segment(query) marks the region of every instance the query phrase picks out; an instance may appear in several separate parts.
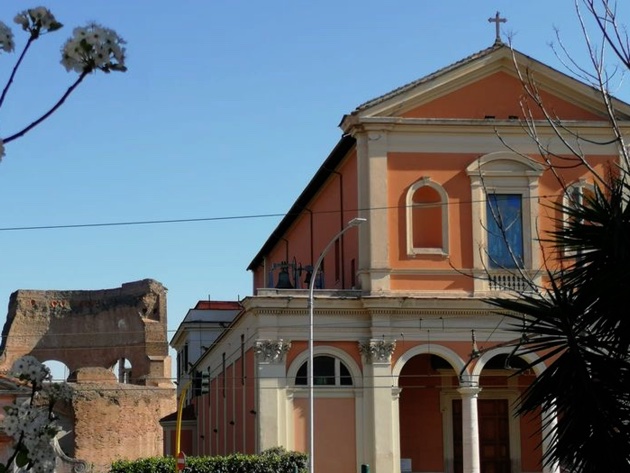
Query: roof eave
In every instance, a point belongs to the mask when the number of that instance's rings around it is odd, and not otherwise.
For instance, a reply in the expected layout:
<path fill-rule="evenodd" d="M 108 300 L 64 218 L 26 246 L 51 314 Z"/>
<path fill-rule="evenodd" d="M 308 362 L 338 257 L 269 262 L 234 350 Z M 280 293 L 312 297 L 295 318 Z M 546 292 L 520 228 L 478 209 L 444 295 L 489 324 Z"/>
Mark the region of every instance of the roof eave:
<path fill-rule="evenodd" d="M 250 263 L 246 270 L 254 270 L 259 266 L 265 255 L 269 253 L 275 245 L 307 207 L 311 200 L 345 157 L 354 146 L 357 141 L 351 136 L 347 135 L 343 135 L 331 152 L 302 192 L 259 251 Z"/>

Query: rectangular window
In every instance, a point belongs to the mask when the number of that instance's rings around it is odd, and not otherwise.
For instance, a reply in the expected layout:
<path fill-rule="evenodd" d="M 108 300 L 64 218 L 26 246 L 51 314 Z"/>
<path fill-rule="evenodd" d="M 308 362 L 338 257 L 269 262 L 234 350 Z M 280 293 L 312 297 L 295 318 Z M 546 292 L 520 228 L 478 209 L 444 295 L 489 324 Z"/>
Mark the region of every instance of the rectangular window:
<path fill-rule="evenodd" d="M 488 268 L 497 268 L 513 269 L 519 267 L 523 268 L 524 256 L 522 210 L 522 194 L 488 194 L 486 208 L 486 224 L 488 236 Z"/>

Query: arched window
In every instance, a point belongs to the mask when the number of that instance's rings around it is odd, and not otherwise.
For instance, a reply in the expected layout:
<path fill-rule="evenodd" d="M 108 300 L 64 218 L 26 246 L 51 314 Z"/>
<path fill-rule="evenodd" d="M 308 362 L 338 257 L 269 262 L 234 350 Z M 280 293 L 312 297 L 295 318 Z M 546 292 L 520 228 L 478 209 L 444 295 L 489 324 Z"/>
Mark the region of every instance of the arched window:
<path fill-rule="evenodd" d="M 570 217 L 569 214 L 571 209 L 579 208 L 585 204 L 589 199 L 593 199 L 596 197 L 596 193 L 594 184 L 583 179 L 582 179 L 568 186 L 564 192 L 562 205 L 568 211 L 563 214 L 563 222 L 565 226 L 568 226 Z M 567 256 L 579 257 L 581 253 L 580 251 L 572 251 L 565 249 L 564 254 Z"/>
<path fill-rule="evenodd" d="M 314 357 L 313 386 L 353 386 L 352 377 L 349 370 L 342 361 L 335 357 L 324 355 Z M 308 385 L 308 361 L 302 364 L 298 370 L 295 380 L 295 386 L 304 386 Z"/>
<path fill-rule="evenodd" d="M 595 198 L 595 185 L 585 180 L 582 179 L 568 186 L 563 197 L 563 205 L 568 208 L 574 208 L 585 204 L 586 199 L 591 199 Z"/>
<path fill-rule="evenodd" d="M 529 272 L 534 280 L 540 276 L 534 272 L 539 266 L 539 252 L 536 246 L 536 222 L 538 214 L 538 181 L 543 171 L 543 166 L 531 159 L 515 153 L 502 151 L 485 155 L 470 164 L 466 170 L 471 182 L 471 199 L 473 247 L 473 274 L 475 281 L 475 291 L 528 290 L 528 278 L 524 276 Z"/>
<path fill-rule="evenodd" d="M 448 196 L 443 188 L 428 177 L 424 177 L 409 187 L 406 198 L 407 224 L 407 255 L 430 254 L 448 254 Z"/>

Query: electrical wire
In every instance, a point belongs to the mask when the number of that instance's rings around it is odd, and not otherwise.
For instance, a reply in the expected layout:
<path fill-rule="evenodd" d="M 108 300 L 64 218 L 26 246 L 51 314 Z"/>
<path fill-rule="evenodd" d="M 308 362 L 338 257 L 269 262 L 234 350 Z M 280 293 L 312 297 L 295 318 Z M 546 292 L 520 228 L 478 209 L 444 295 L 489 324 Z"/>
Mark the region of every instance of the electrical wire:
<path fill-rule="evenodd" d="M 87 228 L 132 226 L 174 224 L 208 222 L 257 219 L 276 218 L 280 217 L 284 218 L 291 215 L 297 216 L 302 214 L 278 213 L 236 215 L 217 217 L 207 217 L 179 219 L 139 220 L 111 222 L 100 222 L 69 224 L 33 225 L 24 226 L 6 227 L 0 227 L 0 232 L 25 231 Z M 425 204 L 414 204 L 412 208 L 450 206 L 477 203 L 484 203 L 486 200 L 459 200 L 455 202 L 445 202 Z M 405 209 L 409 207 L 405 205 L 399 206 L 390 206 L 347 209 L 343 209 L 344 213 L 360 212 L 382 210 L 388 210 Z M 563 196 L 561 194 L 552 194 L 548 195 L 542 195 L 525 197 L 532 200 L 543 199 L 553 200 Z M 338 214 L 342 210 L 329 210 L 327 211 L 317 211 L 312 213 L 316 215 L 321 214 Z"/>

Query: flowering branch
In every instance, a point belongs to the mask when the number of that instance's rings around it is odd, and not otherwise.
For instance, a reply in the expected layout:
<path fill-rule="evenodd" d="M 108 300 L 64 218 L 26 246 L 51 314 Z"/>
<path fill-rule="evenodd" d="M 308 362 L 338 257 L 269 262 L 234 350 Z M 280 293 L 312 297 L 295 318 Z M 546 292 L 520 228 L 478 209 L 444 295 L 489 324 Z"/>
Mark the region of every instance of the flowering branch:
<path fill-rule="evenodd" d="M 31 36 L 28 40 L 19 58 L 14 67 L 0 98 L 0 108 L 4 102 L 7 93 L 13 81 L 18 69 L 20 66 L 24 57 L 25 57 L 26 53 L 34 40 L 35 39 Z"/>
<path fill-rule="evenodd" d="M 40 117 L 22 130 L 2 140 L 3 143 L 8 143 L 16 139 L 21 137 L 52 115 L 65 101 L 68 97 L 84 79 L 89 73 L 89 71 L 83 71 L 80 75 L 76 81 L 68 88 L 64 94 L 53 107 Z"/>
<path fill-rule="evenodd" d="M 67 401 L 71 399 L 73 393 L 67 384 L 51 383 L 51 374 L 49 369 L 31 356 L 26 356 L 16 360 L 10 373 L 31 387 L 30 400 L 23 402 L 16 400 L 11 406 L 5 406 L 6 415 L 2 421 L 2 427 L 5 433 L 13 438 L 15 442 L 13 452 L 5 464 L 0 464 L 0 471 L 7 472 L 12 465 L 17 467 L 32 470 L 37 473 L 53 473 L 55 466 L 55 453 L 52 442 L 61 429 L 53 410 L 55 404 L 61 400 Z"/>
<path fill-rule="evenodd" d="M 106 73 L 114 71 L 125 72 L 125 41 L 112 30 L 91 22 L 86 27 L 74 28 L 72 37 L 68 39 L 61 49 L 62 57 L 61 62 L 68 72 L 75 71 L 80 75 L 50 110 L 20 131 L 0 140 L 0 160 L 4 155 L 4 144 L 21 137 L 50 117 L 64 102 L 89 73 L 99 70 Z M 36 7 L 20 12 L 13 21 L 29 34 L 29 38 L 12 71 L 0 97 L 0 109 L 3 104 L 24 58 L 32 43 L 43 35 L 60 29 L 63 25 L 57 21 L 52 13 L 44 7 Z M 12 52 L 15 48 L 12 30 L 0 21 L 0 52 Z"/>

